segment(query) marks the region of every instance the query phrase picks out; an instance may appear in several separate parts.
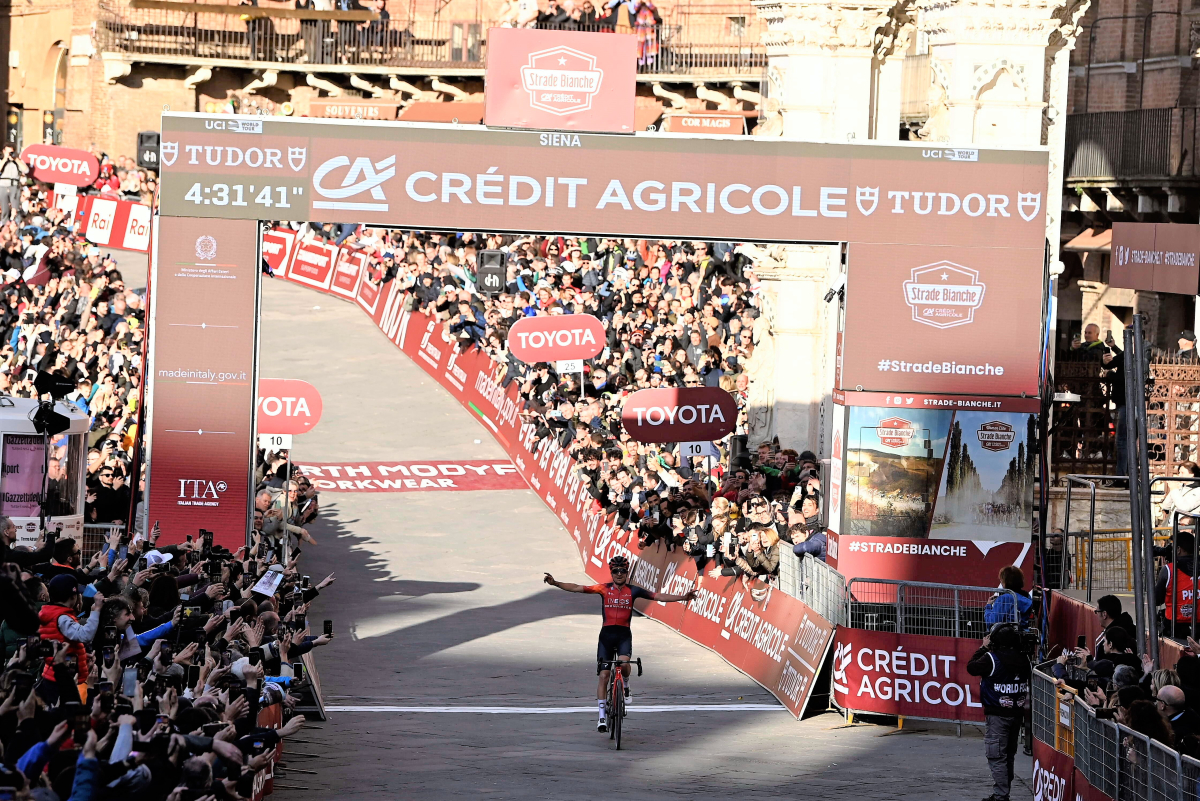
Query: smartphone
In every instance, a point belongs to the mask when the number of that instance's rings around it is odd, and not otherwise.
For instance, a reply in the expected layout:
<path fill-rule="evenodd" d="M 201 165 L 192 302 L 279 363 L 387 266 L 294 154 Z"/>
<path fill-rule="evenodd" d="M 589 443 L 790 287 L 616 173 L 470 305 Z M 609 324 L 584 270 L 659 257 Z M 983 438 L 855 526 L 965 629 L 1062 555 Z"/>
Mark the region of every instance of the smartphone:
<path fill-rule="evenodd" d="M 295 681 L 303 682 L 305 678 L 304 664 L 301 662 L 292 663 L 293 676 Z"/>
<path fill-rule="evenodd" d="M 101 692 L 99 696 L 101 709 L 105 714 L 111 714 L 113 710 L 115 701 L 113 693 L 111 689 L 111 683 L 109 683 L 110 689 L 106 692 Z"/>
<path fill-rule="evenodd" d="M 1079 635 L 1077 638 L 1077 648 L 1086 648 L 1086 635 Z"/>
<path fill-rule="evenodd" d="M 192 543 L 193 541 L 193 535 L 189 534 L 187 535 L 186 536 L 186 542 L 188 543 Z"/>
<path fill-rule="evenodd" d="M 323 630 L 324 634 L 332 636 L 334 632 L 333 629 L 333 620 L 324 620 L 323 626 Z"/>
<path fill-rule="evenodd" d="M 224 730 L 228 724 L 220 721 L 208 723 L 202 725 L 202 729 L 204 736 L 211 737 Z"/>
<path fill-rule="evenodd" d="M 310 588 L 310 576 L 306 575 L 302 577 L 301 587 L 306 590 Z"/>
<path fill-rule="evenodd" d="M 261 660 L 261 650 L 258 648 L 253 648 L 248 654 L 248 658 L 250 666 L 257 666 Z"/>
<path fill-rule="evenodd" d="M 160 661 L 164 664 L 168 665 L 172 662 L 174 655 L 172 646 L 169 644 L 164 642 L 160 649 Z"/>
<path fill-rule="evenodd" d="M 15 697 L 22 700 L 26 700 L 34 685 L 34 676 L 28 673 L 20 672 L 14 675 L 12 684 Z"/>
<path fill-rule="evenodd" d="M 201 665 L 192 664 L 187 667 L 187 674 L 186 687 L 195 687 L 200 680 Z"/>
<path fill-rule="evenodd" d="M 139 683 L 143 683 L 147 681 L 151 667 L 150 662 L 143 660 L 138 662 L 137 667 L 137 679 Z"/>
<path fill-rule="evenodd" d="M 116 626 L 110 626 L 105 628 L 105 641 L 116 644 L 118 638 L 118 634 Z"/>
<path fill-rule="evenodd" d="M 114 650 L 112 646 L 105 646 L 102 651 L 104 666 L 107 668 L 112 666 L 115 655 Z"/>
<path fill-rule="evenodd" d="M 102 694 L 105 693 L 112 693 L 114 688 L 113 683 L 109 681 L 101 681 L 97 683 L 97 691 Z"/>

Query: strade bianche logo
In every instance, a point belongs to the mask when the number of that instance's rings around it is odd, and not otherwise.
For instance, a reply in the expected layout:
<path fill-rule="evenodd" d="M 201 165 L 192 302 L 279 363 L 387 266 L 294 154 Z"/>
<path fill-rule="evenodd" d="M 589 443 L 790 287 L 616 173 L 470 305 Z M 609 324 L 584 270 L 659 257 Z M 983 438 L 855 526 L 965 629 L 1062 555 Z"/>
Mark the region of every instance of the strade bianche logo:
<path fill-rule="evenodd" d="M 980 426 L 977 436 L 982 448 L 991 451 L 997 452 L 1009 449 L 1015 440 L 1015 433 L 1012 425 L 998 421 L 991 421 Z"/>
<path fill-rule="evenodd" d="M 972 323 L 975 310 L 981 306 L 987 286 L 979 281 L 979 273 L 975 270 L 946 261 L 940 261 L 912 269 L 911 280 L 903 282 L 905 301 L 912 310 L 914 321 L 942 329 Z"/>
<path fill-rule="evenodd" d="M 912 439 L 915 433 L 915 425 L 911 422 L 899 417 L 891 417 L 880 421 L 876 429 L 877 436 L 882 444 L 887 447 L 900 449 L 906 447 Z"/>
<path fill-rule="evenodd" d="M 530 96 L 530 106 L 557 116 L 564 116 L 591 109 L 593 97 L 599 92 L 603 79 L 603 70 L 596 67 L 596 57 L 572 48 L 559 46 L 530 54 L 528 64 L 521 68 L 522 83 L 525 90 Z"/>

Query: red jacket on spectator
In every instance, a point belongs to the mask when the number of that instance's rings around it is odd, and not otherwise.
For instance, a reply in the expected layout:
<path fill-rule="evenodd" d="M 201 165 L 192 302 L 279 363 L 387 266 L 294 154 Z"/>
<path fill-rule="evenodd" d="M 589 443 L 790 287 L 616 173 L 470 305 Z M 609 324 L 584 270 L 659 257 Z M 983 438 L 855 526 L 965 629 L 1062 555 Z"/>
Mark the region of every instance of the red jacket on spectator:
<path fill-rule="evenodd" d="M 51 604 L 45 604 L 39 611 L 40 628 L 38 634 L 41 639 L 62 642 L 69 642 L 68 653 L 76 658 L 77 664 L 77 676 L 86 678 L 89 674 L 90 670 L 87 652 L 84 643 L 68 641 L 59 629 L 57 621 L 60 616 L 66 615 L 79 623 L 77 612 L 67 607 Z M 54 681 L 54 675 L 52 666 L 53 658 L 48 656 L 45 660 L 44 678 L 49 681 Z"/>

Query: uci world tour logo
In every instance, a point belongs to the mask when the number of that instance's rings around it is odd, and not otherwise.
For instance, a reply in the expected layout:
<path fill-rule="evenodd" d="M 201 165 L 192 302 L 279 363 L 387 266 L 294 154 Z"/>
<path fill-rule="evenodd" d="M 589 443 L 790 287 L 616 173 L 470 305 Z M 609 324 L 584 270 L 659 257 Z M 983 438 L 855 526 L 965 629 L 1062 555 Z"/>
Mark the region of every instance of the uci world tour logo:
<path fill-rule="evenodd" d="M 531 106 L 557 116 L 563 116 L 589 110 L 594 96 L 599 92 L 603 79 L 603 70 L 597 67 L 595 57 L 569 47 L 559 46 L 530 54 L 528 64 L 521 68 L 522 86 L 529 95 Z"/>
<path fill-rule="evenodd" d="M 905 301 L 912 310 L 914 321 L 938 328 L 948 328 L 972 323 L 974 313 L 982 304 L 986 287 L 979 279 L 979 273 L 975 270 L 946 261 L 941 261 L 912 269 L 911 280 L 903 282 Z"/>

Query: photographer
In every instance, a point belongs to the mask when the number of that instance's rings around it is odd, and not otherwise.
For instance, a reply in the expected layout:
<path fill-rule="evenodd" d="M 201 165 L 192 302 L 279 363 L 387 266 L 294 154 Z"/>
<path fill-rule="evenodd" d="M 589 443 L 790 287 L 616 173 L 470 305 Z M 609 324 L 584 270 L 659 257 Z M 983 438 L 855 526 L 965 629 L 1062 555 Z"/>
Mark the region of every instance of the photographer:
<path fill-rule="evenodd" d="M 1015 625 L 1002 623 L 992 626 L 982 645 L 969 660 L 967 668 L 969 674 L 980 678 L 980 697 L 986 719 L 985 752 L 994 783 L 992 794 L 984 801 L 1008 801 L 1014 770 L 1014 761 L 1023 720 L 1030 708 L 1030 687 L 1032 667 L 1028 657 L 1022 652 L 1019 628 Z"/>
<path fill-rule="evenodd" d="M 28 166 L 22 161 L 16 157 L 14 149 L 11 145 L 6 145 L 0 158 L 0 223 L 5 223 L 11 219 L 20 223 L 24 218 L 20 202 L 22 178 L 30 172 Z"/>

